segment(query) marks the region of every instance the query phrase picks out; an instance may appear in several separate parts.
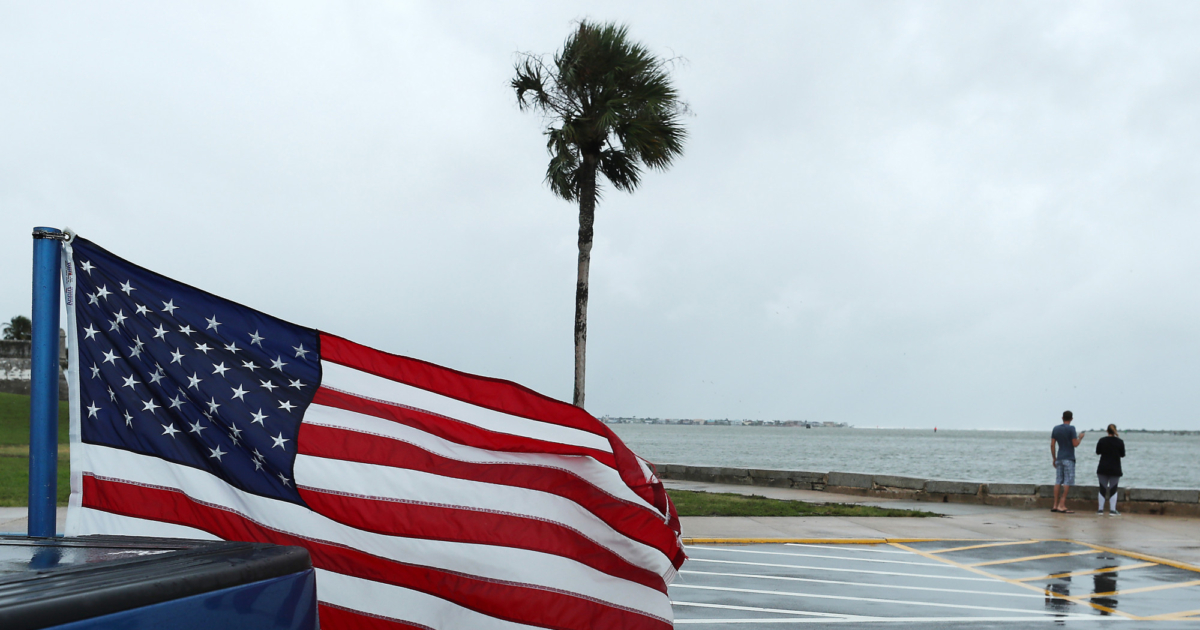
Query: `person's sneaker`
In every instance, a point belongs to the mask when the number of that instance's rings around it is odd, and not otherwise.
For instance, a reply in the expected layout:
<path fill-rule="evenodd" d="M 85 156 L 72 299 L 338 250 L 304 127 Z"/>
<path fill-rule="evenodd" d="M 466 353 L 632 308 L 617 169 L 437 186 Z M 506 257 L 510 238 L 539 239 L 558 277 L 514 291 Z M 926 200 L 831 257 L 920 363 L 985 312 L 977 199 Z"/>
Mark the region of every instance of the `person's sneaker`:
<path fill-rule="evenodd" d="M 1097 516 L 1102 516 L 1104 515 L 1104 511 L 1102 510 L 1098 510 L 1097 512 Z"/>
<path fill-rule="evenodd" d="M 1114 510 L 1109 512 L 1109 516 L 1120 516 L 1120 513 Z"/>

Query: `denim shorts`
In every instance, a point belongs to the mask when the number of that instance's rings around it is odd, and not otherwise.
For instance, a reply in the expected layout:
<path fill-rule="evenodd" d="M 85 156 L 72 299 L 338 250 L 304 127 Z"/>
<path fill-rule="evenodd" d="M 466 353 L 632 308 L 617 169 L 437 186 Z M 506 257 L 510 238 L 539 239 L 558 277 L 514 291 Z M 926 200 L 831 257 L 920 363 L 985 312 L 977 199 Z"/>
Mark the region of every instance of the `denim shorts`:
<path fill-rule="evenodd" d="M 1057 460 L 1056 465 L 1056 479 L 1055 484 L 1060 485 L 1075 486 L 1075 472 L 1076 462 L 1073 460 Z"/>

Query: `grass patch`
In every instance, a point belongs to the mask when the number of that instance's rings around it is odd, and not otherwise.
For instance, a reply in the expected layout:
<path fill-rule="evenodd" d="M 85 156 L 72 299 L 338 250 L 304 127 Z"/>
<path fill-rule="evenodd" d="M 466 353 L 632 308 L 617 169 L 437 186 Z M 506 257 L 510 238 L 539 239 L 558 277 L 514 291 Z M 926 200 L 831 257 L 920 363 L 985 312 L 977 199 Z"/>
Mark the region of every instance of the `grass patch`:
<path fill-rule="evenodd" d="M 19 445 L 25 445 L 29 444 L 30 404 L 30 396 L 6 393 L 0 393 L 0 444 Z M 69 442 L 69 419 L 68 402 L 59 400 L 59 421 L 58 442 L 63 445 Z"/>
<path fill-rule="evenodd" d="M 940 515 L 931 512 L 883 508 L 872 506 L 831 503 L 819 504 L 800 501 L 771 499 L 758 495 L 744 495 L 732 493 L 714 493 L 668 489 L 667 493 L 671 498 L 680 516 L 858 516 L 881 517 L 927 517 Z"/>
<path fill-rule="evenodd" d="M 29 457 L 5 456 L 0 456 L 0 507 L 15 507 L 28 505 L 29 465 Z M 60 457 L 57 473 L 57 506 L 66 506 L 70 493 L 69 460 Z"/>
<path fill-rule="evenodd" d="M 30 418 L 30 397 L 26 395 L 0 393 L 0 507 L 28 506 L 29 463 L 28 450 Z M 65 506 L 70 493 L 69 470 L 69 415 L 67 402 L 59 401 L 57 499 L 59 506 Z"/>

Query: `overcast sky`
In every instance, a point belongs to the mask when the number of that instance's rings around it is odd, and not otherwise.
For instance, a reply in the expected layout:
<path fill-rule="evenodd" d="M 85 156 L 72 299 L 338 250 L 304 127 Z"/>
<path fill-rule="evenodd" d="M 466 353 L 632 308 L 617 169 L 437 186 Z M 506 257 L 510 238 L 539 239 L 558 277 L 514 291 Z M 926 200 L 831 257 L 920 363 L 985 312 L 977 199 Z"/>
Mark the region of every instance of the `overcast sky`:
<path fill-rule="evenodd" d="M 577 207 L 554 197 L 542 182 L 547 160 L 539 116 L 519 112 L 509 85 L 515 51 L 554 52 L 579 18 L 625 22 L 632 36 L 663 56 L 682 56 L 674 78 L 693 111 L 685 153 L 668 172 L 649 174 L 635 195 L 606 191 L 597 213 L 589 318 L 588 409 L 595 415 L 833 420 L 861 426 L 1048 428 L 1068 408 L 1082 427 L 1200 428 L 1200 245 L 1200 45 L 1200 5 L 1192 3 L 646 2 L 404 3 L 66 3 L 2 1 L 0 21 L 0 319 L 30 312 L 31 227 L 64 226 L 143 266 L 286 319 L 397 353 L 519 382 L 558 399 L 570 400 Z"/>

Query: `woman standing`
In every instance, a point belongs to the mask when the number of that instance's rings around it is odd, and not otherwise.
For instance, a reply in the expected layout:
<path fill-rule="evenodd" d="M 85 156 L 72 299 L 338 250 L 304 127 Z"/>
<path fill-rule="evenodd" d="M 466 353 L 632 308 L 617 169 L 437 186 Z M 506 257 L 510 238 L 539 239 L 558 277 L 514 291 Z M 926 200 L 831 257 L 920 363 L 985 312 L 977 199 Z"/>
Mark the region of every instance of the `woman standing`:
<path fill-rule="evenodd" d="M 1107 436 L 1102 438 L 1097 442 L 1096 453 L 1101 456 L 1097 471 L 1099 483 L 1099 502 L 1098 515 L 1104 515 L 1106 501 L 1108 504 L 1108 512 L 1110 516 L 1118 516 L 1120 512 L 1116 511 L 1118 481 L 1122 475 L 1121 460 L 1125 455 L 1124 442 L 1119 438 L 1115 423 L 1107 426 Z"/>

